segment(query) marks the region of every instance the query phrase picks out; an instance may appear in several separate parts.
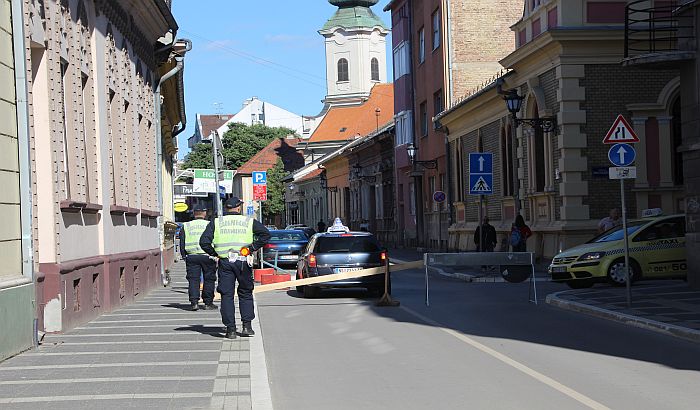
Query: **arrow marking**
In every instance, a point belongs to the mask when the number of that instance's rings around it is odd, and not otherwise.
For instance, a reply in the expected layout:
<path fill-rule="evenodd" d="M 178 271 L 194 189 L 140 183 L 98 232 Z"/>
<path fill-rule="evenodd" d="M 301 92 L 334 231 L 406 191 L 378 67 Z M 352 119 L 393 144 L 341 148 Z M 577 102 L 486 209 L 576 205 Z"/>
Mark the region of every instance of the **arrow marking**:
<path fill-rule="evenodd" d="M 480 172 L 483 172 L 483 168 L 485 159 L 484 160 L 483 156 L 480 156 L 478 160 L 479 164 L 479 168 Z"/>
<path fill-rule="evenodd" d="M 625 158 L 627 153 L 627 149 L 626 151 L 623 146 L 620 146 L 620 147 L 617 152 L 619 155 L 620 163 L 623 164 L 625 163 Z"/>

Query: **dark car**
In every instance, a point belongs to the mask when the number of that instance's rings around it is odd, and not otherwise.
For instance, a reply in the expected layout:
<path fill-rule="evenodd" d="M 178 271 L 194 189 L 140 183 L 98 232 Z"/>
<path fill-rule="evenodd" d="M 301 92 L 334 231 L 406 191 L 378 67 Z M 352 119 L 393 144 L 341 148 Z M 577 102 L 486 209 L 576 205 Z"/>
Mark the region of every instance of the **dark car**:
<path fill-rule="evenodd" d="M 281 267 L 288 266 L 295 266 L 299 260 L 299 256 L 306 247 L 309 241 L 308 237 L 303 231 L 295 230 L 270 230 L 271 237 L 268 243 L 263 247 L 263 257 L 266 263 L 274 264 L 277 259 L 277 265 Z"/>
<path fill-rule="evenodd" d="M 294 225 L 289 225 L 284 229 L 289 230 L 298 230 L 302 231 L 310 238 L 317 232 L 312 228 L 302 224 L 292 224 Z"/>
<path fill-rule="evenodd" d="M 301 256 L 297 265 L 297 275 L 298 279 L 384 266 L 388 257 L 386 251 L 372 234 L 367 232 L 345 232 L 329 232 L 316 234 L 310 241 L 305 251 Z M 317 296 L 321 288 L 364 288 L 375 295 L 381 295 L 384 290 L 384 273 L 375 275 L 297 287 L 297 291 L 301 293 L 308 298 Z M 389 293 L 391 287 L 389 277 Z"/>

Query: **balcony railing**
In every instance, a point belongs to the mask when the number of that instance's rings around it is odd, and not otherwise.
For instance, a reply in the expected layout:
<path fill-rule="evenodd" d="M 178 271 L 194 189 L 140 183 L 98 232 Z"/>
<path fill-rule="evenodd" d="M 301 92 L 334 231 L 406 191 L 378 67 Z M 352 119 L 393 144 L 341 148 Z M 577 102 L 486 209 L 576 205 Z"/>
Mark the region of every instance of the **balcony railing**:
<path fill-rule="evenodd" d="M 693 50 L 689 46 L 694 38 L 694 24 L 692 13 L 687 15 L 678 13 L 686 1 L 680 0 L 664 1 L 656 0 L 651 7 L 647 6 L 652 2 L 648 0 L 641 0 L 630 3 L 626 6 L 625 33 L 625 47 L 624 56 L 626 61 L 643 58 L 643 62 L 664 62 L 692 58 Z"/>

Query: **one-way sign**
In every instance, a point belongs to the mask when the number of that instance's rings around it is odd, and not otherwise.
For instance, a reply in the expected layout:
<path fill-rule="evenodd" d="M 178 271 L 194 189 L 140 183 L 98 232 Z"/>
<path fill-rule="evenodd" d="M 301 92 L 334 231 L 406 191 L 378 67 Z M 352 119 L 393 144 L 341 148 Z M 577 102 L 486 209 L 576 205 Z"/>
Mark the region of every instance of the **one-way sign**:
<path fill-rule="evenodd" d="M 493 153 L 469 153 L 469 195 L 487 195 L 493 193 Z"/>
<path fill-rule="evenodd" d="M 611 147 L 608 153 L 608 158 L 612 164 L 618 167 L 625 167 L 631 164 L 635 161 L 636 156 L 636 152 L 633 146 L 625 143 L 616 144 Z"/>

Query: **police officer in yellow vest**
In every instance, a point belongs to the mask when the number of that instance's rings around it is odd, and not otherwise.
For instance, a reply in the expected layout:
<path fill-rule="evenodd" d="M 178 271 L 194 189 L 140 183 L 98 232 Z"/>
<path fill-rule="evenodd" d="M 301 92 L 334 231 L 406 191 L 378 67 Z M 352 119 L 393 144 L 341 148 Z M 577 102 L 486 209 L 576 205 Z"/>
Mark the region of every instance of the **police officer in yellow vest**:
<path fill-rule="evenodd" d="M 253 294 L 254 282 L 251 268 L 241 250 L 246 247 L 251 254 L 256 251 L 269 241 L 270 234 L 266 227 L 251 216 L 242 216 L 240 210 L 243 203 L 238 197 L 232 197 L 225 202 L 224 210 L 225 215 L 209 223 L 200 239 L 200 246 L 206 253 L 219 259 L 218 280 L 219 278 L 218 290 L 221 295 L 221 311 L 222 321 L 226 328 L 226 338 L 236 339 L 234 296 L 235 281 L 238 281 L 238 289 L 239 307 L 242 323 L 242 329 L 238 334 L 242 336 L 253 336 L 254 332 L 250 324 L 254 318 Z"/>
<path fill-rule="evenodd" d="M 207 208 L 202 205 L 196 205 L 193 211 L 195 219 L 191 221 L 184 223 L 180 236 L 180 253 L 186 265 L 186 275 L 189 285 L 189 289 L 188 293 L 192 311 L 197 311 L 199 308 L 200 290 L 200 278 L 203 277 L 202 298 L 205 304 L 205 310 L 215 310 L 218 308 L 213 304 L 216 278 L 216 261 L 208 255 L 199 245 L 199 241 L 209 222 L 205 219 L 207 215 Z"/>

